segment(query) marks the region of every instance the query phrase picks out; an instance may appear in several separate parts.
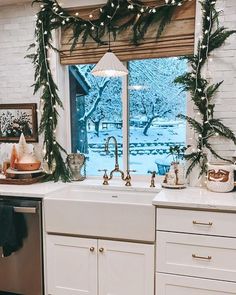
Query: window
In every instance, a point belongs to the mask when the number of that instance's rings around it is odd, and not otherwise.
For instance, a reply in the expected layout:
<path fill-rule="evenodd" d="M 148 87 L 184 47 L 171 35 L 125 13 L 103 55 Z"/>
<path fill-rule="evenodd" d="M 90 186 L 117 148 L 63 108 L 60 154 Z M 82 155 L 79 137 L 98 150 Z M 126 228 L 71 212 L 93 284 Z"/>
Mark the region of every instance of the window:
<path fill-rule="evenodd" d="M 101 78 L 95 77 L 90 73 L 93 65 L 74 65 L 69 67 L 70 79 L 72 146 L 73 153 L 79 151 L 86 154 L 88 158 L 87 165 L 87 175 L 99 175 L 98 169 L 106 169 L 110 170 L 114 168 L 114 146 L 110 145 L 110 155 L 106 154 L 104 148 L 106 138 L 113 135 L 117 138 L 119 149 L 119 163 L 122 169 L 128 168 L 135 169 L 138 174 L 146 174 L 148 170 L 156 170 L 163 165 L 167 165 L 171 162 L 171 158 L 167 157 L 169 146 L 179 144 L 184 145 L 186 127 L 184 122 L 176 118 L 177 114 L 186 112 L 186 94 L 172 81 L 187 70 L 187 62 L 181 58 L 167 58 L 135 60 L 128 62 L 129 73 L 128 80 L 117 78 Z"/>

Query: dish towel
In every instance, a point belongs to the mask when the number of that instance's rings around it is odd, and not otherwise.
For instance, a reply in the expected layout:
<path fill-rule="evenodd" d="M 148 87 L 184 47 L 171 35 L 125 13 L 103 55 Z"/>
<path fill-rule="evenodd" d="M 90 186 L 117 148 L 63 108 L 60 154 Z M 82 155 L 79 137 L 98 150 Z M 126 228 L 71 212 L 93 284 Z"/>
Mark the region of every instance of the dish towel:
<path fill-rule="evenodd" d="M 14 207 L 9 205 L 4 204 L 0 204 L 0 245 L 3 249 L 3 257 L 7 257 L 18 250 L 23 246 L 23 239 L 27 237 L 27 229 L 25 219 L 23 214 L 17 213 L 14 212 Z"/>

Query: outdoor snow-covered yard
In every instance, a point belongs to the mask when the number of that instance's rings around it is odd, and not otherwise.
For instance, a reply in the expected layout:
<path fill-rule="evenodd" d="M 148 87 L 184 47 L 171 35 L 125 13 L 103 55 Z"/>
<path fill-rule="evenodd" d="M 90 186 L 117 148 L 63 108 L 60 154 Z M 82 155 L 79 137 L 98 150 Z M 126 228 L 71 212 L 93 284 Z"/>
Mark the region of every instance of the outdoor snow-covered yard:
<path fill-rule="evenodd" d="M 114 168 L 114 149 L 113 142 L 110 146 L 110 153 L 108 156 L 104 150 L 105 141 L 108 136 L 115 136 L 118 142 L 119 148 L 119 163 L 123 170 L 123 165 L 122 161 L 129 161 L 129 168 L 137 170 L 137 174 L 147 174 L 148 170 L 157 170 L 157 164 L 168 164 L 172 161 L 171 157 L 167 157 L 170 146 L 179 145 L 185 145 L 185 133 L 186 127 L 185 123 L 177 118 L 177 114 L 186 114 L 186 94 L 173 80 L 187 71 L 187 62 L 183 59 L 174 57 L 169 58 L 136 60 L 128 62 L 127 66 L 129 70 L 128 81 L 128 87 L 118 78 L 95 77 L 90 73 L 94 65 L 84 65 L 72 66 L 77 78 L 79 77 L 79 84 L 75 85 L 82 91 L 79 93 L 75 93 L 71 100 L 73 104 L 72 111 L 72 144 L 74 152 L 80 152 L 86 154 L 87 158 L 87 175 L 99 175 L 98 169 L 106 169 L 110 170 Z M 122 159 L 123 137 L 129 139 L 128 151 L 129 159 Z M 127 118 L 124 118 L 124 105 L 127 105 L 123 95 L 124 91 L 128 93 L 128 113 Z M 124 128 L 124 121 L 128 122 L 129 128 Z"/>
<path fill-rule="evenodd" d="M 143 128 L 130 128 L 129 158 L 130 169 L 135 169 L 137 174 L 147 174 L 148 170 L 157 170 L 157 164 L 168 164 L 172 161 L 171 157 L 167 155 L 169 151 L 169 147 L 178 144 L 185 145 L 185 123 L 177 121 L 178 124 L 167 127 L 166 126 L 150 127 L 148 136 L 143 135 Z M 110 170 L 114 168 L 114 147 L 112 143 L 110 146 L 110 154 L 108 155 L 104 152 L 105 141 L 107 137 L 111 135 L 111 134 L 117 138 L 119 145 L 119 162 L 121 167 L 123 166 L 122 157 L 122 142 L 123 138 L 121 129 L 100 131 L 99 137 L 92 131 L 88 132 L 89 142 L 89 151 L 87 165 L 87 175 L 97 175 L 99 169 L 106 169 Z"/>

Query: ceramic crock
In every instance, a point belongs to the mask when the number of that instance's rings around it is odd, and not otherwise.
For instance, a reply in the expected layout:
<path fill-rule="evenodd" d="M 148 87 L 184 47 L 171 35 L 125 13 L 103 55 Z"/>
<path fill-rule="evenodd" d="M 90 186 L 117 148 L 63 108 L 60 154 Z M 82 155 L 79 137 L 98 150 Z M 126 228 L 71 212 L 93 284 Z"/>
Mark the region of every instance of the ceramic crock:
<path fill-rule="evenodd" d="M 215 192 L 229 192 L 233 190 L 234 188 L 234 166 L 230 164 L 210 164 L 208 165 L 207 178 L 207 188 L 212 191 Z"/>

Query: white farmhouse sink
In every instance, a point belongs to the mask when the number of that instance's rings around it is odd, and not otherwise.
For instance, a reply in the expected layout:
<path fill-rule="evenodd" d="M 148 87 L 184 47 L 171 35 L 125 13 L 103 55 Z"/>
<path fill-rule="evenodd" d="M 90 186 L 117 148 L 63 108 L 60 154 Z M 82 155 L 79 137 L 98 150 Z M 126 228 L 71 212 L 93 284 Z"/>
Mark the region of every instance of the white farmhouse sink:
<path fill-rule="evenodd" d="M 72 187 L 59 191 L 44 199 L 46 231 L 49 233 L 55 233 L 84 236 L 121 239 L 129 240 L 153 242 L 155 239 L 155 207 L 151 205 L 156 193 L 130 192 L 107 190 L 96 190 L 76 189 Z"/>

